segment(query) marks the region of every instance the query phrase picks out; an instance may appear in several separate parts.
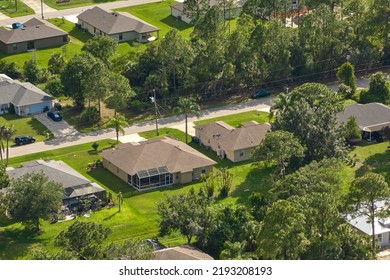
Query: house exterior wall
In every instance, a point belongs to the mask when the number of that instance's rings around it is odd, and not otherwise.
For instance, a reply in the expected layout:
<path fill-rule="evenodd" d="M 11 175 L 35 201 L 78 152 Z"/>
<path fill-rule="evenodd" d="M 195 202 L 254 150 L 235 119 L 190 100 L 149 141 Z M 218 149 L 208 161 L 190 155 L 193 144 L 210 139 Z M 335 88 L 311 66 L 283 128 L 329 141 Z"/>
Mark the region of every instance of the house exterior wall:
<path fill-rule="evenodd" d="M 63 45 L 69 42 L 69 39 L 68 35 L 67 35 L 62 36 L 60 36 L 48 38 L 36 40 L 34 40 L 34 45 L 35 49 L 39 49 L 55 47 Z M 7 44 L 7 45 L 3 43 L 0 44 L 0 50 L 9 54 L 15 53 L 19 53 L 28 51 L 27 46 L 27 40 L 26 42 L 22 42 L 16 43 L 16 51 L 14 48 L 14 44 Z M 67 36 L 66 37 L 65 43 L 64 40 L 64 36 Z"/>
<path fill-rule="evenodd" d="M 386 232 L 384 233 L 383 233 L 379 235 L 377 235 L 378 240 L 380 240 L 380 245 L 383 246 L 389 246 L 390 244 L 390 232 Z"/>
<path fill-rule="evenodd" d="M 180 17 L 182 19 L 180 20 L 186 23 L 189 24 L 192 22 L 192 18 L 189 17 L 180 11 L 172 7 L 171 8 L 171 15 L 176 18 Z"/>
<path fill-rule="evenodd" d="M 180 178 L 180 183 L 183 184 L 189 183 L 193 181 L 192 177 L 192 173 L 194 172 L 191 171 L 189 172 L 181 173 Z"/>
<path fill-rule="evenodd" d="M 116 166 L 110 162 L 103 158 L 103 167 L 105 168 L 113 174 L 120 178 L 122 180 L 126 182 L 128 182 L 128 174 L 124 171 L 120 169 Z"/>
<path fill-rule="evenodd" d="M 251 150 L 252 152 L 253 148 L 247 148 L 245 149 L 235 150 L 234 153 L 234 160 L 231 161 L 235 162 L 239 162 L 242 161 L 249 160 L 251 155 Z M 243 153 L 242 157 L 241 154 L 241 153 Z"/>

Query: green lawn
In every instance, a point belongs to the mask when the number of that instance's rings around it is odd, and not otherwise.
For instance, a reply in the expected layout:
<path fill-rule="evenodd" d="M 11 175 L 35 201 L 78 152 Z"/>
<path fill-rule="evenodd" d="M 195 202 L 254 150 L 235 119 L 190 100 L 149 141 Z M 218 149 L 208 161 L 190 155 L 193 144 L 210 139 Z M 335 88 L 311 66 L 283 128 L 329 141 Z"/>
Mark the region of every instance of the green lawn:
<path fill-rule="evenodd" d="M 253 110 L 255 111 L 252 111 L 241 113 L 230 115 L 214 118 L 197 121 L 194 122 L 195 125 L 201 125 L 213 122 L 219 121 L 223 121 L 234 127 L 239 127 L 241 123 L 247 122 L 250 121 L 256 121 L 259 123 L 264 123 L 269 122 L 268 113 L 266 112 L 259 111 Z"/>
<path fill-rule="evenodd" d="M 9 114 L 0 116 L 0 125 L 7 123 L 10 125 L 13 125 L 16 130 L 15 136 L 22 136 L 26 135 L 35 137 L 37 141 L 41 141 L 46 140 L 46 136 L 49 131 L 45 126 L 35 119 L 31 117 L 19 117 L 14 114 Z"/>
<path fill-rule="evenodd" d="M 348 99 L 344 101 L 344 106 L 346 107 L 357 103 L 355 100 L 351 99 Z"/>
<path fill-rule="evenodd" d="M 152 139 L 161 138 L 167 136 L 174 138 L 183 142 L 185 142 L 185 133 L 181 131 L 176 129 L 166 128 L 163 128 L 159 129 L 159 135 L 156 135 L 156 131 L 154 130 L 143 132 L 139 133 L 140 136 L 147 139 Z M 191 138 L 192 137 L 189 137 L 189 141 Z"/>
<path fill-rule="evenodd" d="M 17 11 L 15 5 L 15 1 L 9 0 L 0 0 L 0 12 L 12 18 L 17 17 L 24 16 L 34 14 L 36 13 L 28 6 L 21 1 L 17 1 Z"/>
<path fill-rule="evenodd" d="M 177 21 L 174 17 L 170 15 L 170 4 L 177 2 L 172 0 L 162 1 L 162 2 L 146 4 L 134 6 L 127 7 L 116 9 L 118 11 L 128 12 L 141 19 L 159 28 L 160 30 L 160 38 L 164 37 L 167 32 L 171 29 L 174 28 L 178 29 L 185 39 L 189 39 L 191 33 L 194 27 L 181 21 Z"/>
<path fill-rule="evenodd" d="M 111 2 L 117 1 L 115 0 L 71 0 L 68 2 L 61 3 L 57 4 L 56 1 L 56 0 L 44 0 L 44 3 L 51 7 L 55 9 L 60 10 L 78 7 L 94 5 Z"/>
<path fill-rule="evenodd" d="M 92 37 L 92 35 L 83 32 L 79 29 L 75 27 L 74 23 L 65 20 L 63 24 L 62 19 L 54 18 L 47 20 L 70 34 L 70 41 L 68 44 L 58 47 L 37 50 L 32 52 L 27 52 L 18 54 L 14 54 L 8 55 L 0 51 L 0 58 L 9 63 L 12 62 L 16 62 L 18 66 L 22 68 L 25 62 L 33 57 L 37 60 L 38 66 L 47 68 L 47 64 L 52 54 L 58 52 L 63 53 L 67 60 L 70 60 L 76 54 L 80 53 L 82 47 L 85 41 Z"/>

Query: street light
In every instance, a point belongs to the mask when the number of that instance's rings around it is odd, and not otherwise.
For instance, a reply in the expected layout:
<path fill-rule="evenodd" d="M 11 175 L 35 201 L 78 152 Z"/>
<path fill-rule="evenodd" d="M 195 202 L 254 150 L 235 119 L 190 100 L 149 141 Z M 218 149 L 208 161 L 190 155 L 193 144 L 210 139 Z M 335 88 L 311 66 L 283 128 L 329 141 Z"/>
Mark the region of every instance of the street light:
<path fill-rule="evenodd" d="M 286 93 L 288 96 L 289 91 L 289 87 L 287 87 L 286 89 Z"/>

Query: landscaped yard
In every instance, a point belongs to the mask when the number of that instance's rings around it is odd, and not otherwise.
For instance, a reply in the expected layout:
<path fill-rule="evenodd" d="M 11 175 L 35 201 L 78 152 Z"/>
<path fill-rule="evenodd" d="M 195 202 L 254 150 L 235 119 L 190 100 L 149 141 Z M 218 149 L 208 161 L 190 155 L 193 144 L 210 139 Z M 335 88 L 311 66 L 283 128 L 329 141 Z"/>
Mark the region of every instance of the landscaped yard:
<path fill-rule="evenodd" d="M 4 0 L 0 0 L 0 12 L 10 17 L 17 17 L 24 16 L 32 14 L 36 13 L 29 7 L 21 1 L 17 1 L 17 10 L 15 5 L 16 1 Z"/>
<path fill-rule="evenodd" d="M 57 0 L 44 0 L 44 3 L 53 8 L 59 10 L 72 8 L 85 6 L 94 5 L 110 2 L 113 2 L 117 0 L 71 0 L 67 2 L 59 3 L 57 3 Z"/>
<path fill-rule="evenodd" d="M 46 137 L 49 130 L 37 120 L 31 117 L 19 117 L 13 114 L 8 114 L 0 116 L 0 125 L 3 125 L 7 123 L 14 126 L 16 132 L 15 136 L 33 136 L 37 141 L 41 141 L 46 140 Z"/>
<path fill-rule="evenodd" d="M 141 19 L 159 28 L 160 30 L 160 38 L 164 37 L 167 32 L 171 29 L 174 28 L 178 29 L 185 39 L 189 39 L 191 33 L 194 27 L 181 21 L 177 21 L 174 17 L 170 15 L 171 10 L 170 7 L 171 4 L 176 3 L 176 1 L 170 0 L 160 2 L 140 5 L 127 7 L 116 9 L 118 11 L 128 12 Z"/>
<path fill-rule="evenodd" d="M 269 113 L 255 110 L 253 111 L 252 111 L 241 113 L 230 115 L 214 118 L 197 121 L 194 122 L 195 125 L 201 125 L 213 122 L 219 121 L 223 121 L 234 127 L 239 127 L 242 123 L 250 121 L 256 121 L 259 123 L 264 123 L 269 122 L 269 117 L 268 119 Z"/>
<path fill-rule="evenodd" d="M 66 20 L 62 23 L 62 19 L 55 18 L 53 19 L 49 19 L 48 21 L 66 31 L 70 33 L 70 41 L 68 44 L 58 47 L 51 48 L 47 49 L 42 49 L 31 52 L 27 52 L 18 54 L 14 54 L 8 55 L 0 51 L 0 58 L 7 62 L 16 62 L 18 66 L 22 68 L 25 62 L 33 57 L 35 58 L 37 62 L 40 67 L 47 67 L 47 64 L 52 54 L 57 52 L 62 53 L 68 61 L 76 54 L 80 53 L 82 47 L 85 41 L 92 37 L 90 34 L 84 33 L 79 29 L 75 27 L 74 23 L 70 22 Z"/>

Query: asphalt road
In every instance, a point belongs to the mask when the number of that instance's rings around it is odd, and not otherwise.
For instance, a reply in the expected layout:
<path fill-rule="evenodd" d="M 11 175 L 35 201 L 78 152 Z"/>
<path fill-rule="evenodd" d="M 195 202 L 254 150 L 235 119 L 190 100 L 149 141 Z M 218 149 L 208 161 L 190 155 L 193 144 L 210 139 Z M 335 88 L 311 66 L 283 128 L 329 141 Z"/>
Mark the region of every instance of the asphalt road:
<path fill-rule="evenodd" d="M 112 129 L 107 129 L 105 130 L 97 131 L 85 134 L 79 133 L 71 135 L 70 136 L 23 146 L 15 146 L 10 148 L 10 158 L 34 153 L 52 150 L 91 142 L 116 137 L 115 131 Z M 195 117 L 189 117 L 187 121 L 192 122 L 198 120 L 213 118 L 228 115 L 260 109 L 269 108 L 270 105 L 274 97 L 268 97 L 251 101 L 235 105 L 231 105 L 205 110 L 203 110 L 199 119 Z M 148 121 L 132 125 L 125 128 L 125 135 L 147 131 L 155 129 L 155 121 Z M 184 122 L 184 116 L 172 116 L 170 117 L 163 118 L 158 121 L 160 128 L 178 126 Z"/>

